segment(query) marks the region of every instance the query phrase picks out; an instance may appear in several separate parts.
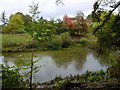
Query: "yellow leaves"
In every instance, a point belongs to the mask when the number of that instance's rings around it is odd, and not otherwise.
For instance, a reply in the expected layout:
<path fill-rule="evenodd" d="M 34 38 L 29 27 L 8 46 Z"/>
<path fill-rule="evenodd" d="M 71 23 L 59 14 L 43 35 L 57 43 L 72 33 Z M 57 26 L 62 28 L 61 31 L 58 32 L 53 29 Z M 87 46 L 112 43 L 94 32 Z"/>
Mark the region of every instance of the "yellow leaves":
<path fill-rule="evenodd" d="M 8 24 L 3 28 L 3 32 L 6 33 L 17 33 L 24 32 L 24 22 L 21 17 L 21 16 L 17 14 L 14 14 L 10 16 L 10 19 Z"/>
<path fill-rule="evenodd" d="M 24 28 L 24 25 L 23 27 L 24 22 L 21 17 L 22 16 L 17 15 L 19 14 L 15 14 L 11 16 L 9 23 L 11 26 L 11 24 L 19 28 Z"/>
<path fill-rule="evenodd" d="M 104 21 L 105 20 L 105 16 L 109 15 L 108 14 L 107 12 L 102 12 L 100 18 L 101 21 Z"/>
<path fill-rule="evenodd" d="M 107 19 L 107 17 L 109 13 L 107 12 L 102 12 L 100 18 L 101 21 L 105 21 L 103 20 Z M 115 20 L 115 15 L 113 14 L 111 14 L 109 21 L 113 20 L 114 18 Z"/>

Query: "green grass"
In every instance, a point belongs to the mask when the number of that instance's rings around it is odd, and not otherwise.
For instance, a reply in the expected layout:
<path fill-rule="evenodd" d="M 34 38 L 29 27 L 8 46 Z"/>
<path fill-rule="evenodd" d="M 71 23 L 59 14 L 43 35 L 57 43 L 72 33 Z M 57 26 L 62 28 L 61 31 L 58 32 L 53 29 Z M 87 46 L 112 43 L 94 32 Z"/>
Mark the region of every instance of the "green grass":
<path fill-rule="evenodd" d="M 30 35 L 26 34 L 19 34 L 21 35 L 17 34 L 3 34 L 2 37 L 2 46 L 3 48 L 6 47 L 15 46 L 26 45 L 30 40 L 31 42 L 32 38 Z"/>
<path fill-rule="evenodd" d="M 23 51 L 25 49 L 37 48 L 39 46 L 39 42 L 38 41 L 33 39 L 29 34 L 0 34 L 0 37 L 2 37 L 2 49 L 3 53 L 5 50 L 5 52 L 10 51 Z"/>

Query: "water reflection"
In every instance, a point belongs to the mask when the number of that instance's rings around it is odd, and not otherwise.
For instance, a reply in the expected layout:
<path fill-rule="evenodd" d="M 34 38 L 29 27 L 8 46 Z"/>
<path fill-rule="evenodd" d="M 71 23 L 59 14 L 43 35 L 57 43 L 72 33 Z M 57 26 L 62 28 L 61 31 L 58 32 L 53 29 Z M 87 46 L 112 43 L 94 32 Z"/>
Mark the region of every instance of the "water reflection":
<path fill-rule="evenodd" d="M 34 75 L 34 82 L 41 82 L 48 81 L 52 79 L 57 75 L 61 75 L 63 77 L 71 75 L 83 74 L 84 73 L 88 70 L 94 71 L 104 69 L 102 70 L 106 70 L 107 68 L 107 64 L 103 63 L 101 65 L 101 62 L 96 57 L 93 53 L 89 52 L 90 51 L 86 48 L 75 47 L 73 48 L 69 48 L 61 50 L 53 51 L 35 52 L 34 53 L 34 58 L 40 59 L 39 60 L 36 65 L 41 67 L 38 72 Z M 3 54 L 4 56 L 4 63 L 6 60 L 9 65 L 23 66 L 25 64 L 30 62 L 31 57 L 31 53 L 27 52 L 29 53 L 9 53 Z"/>
<path fill-rule="evenodd" d="M 70 63 L 74 61 L 76 63 L 75 67 L 76 65 L 76 69 L 80 69 L 81 68 L 83 63 L 87 56 L 88 50 L 87 48 L 81 48 L 75 47 L 77 48 L 72 48 L 68 49 L 70 48 L 64 50 L 58 51 L 52 54 L 51 55 L 54 61 L 58 67 L 62 67 L 61 66 L 66 68 L 70 65 L 68 64 L 72 64 Z"/>
<path fill-rule="evenodd" d="M 91 71 L 95 71 L 102 70 L 106 71 L 107 67 L 106 64 L 100 64 L 99 60 L 96 59 L 92 54 L 88 54 L 87 58 L 84 63 L 82 68 L 81 73 L 85 73 L 87 70 Z"/>
<path fill-rule="evenodd" d="M 61 75 L 63 77 L 71 75 L 75 75 L 80 74 L 80 70 L 77 70 L 76 67 L 76 62 L 74 60 L 70 62 L 70 64 L 66 67 L 65 68 L 63 64 L 63 67 L 61 64 L 61 67 L 57 67 L 56 63 L 54 62 L 53 58 L 52 58 L 50 56 L 44 57 L 38 62 L 37 66 L 38 64 L 38 66 L 41 65 L 43 66 L 41 67 L 39 72 L 37 73 L 36 73 L 35 77 L 39 77 L 36 79 L 36 82 L 42 81 L 40 82 L 48 81 L 52 79 L 57 75 Z"/>
<path fill-rule="evenodd" d="M 4 56 L 0 56 L 0 64 L 4 63 L 2 62 L 4 58 Z"/>

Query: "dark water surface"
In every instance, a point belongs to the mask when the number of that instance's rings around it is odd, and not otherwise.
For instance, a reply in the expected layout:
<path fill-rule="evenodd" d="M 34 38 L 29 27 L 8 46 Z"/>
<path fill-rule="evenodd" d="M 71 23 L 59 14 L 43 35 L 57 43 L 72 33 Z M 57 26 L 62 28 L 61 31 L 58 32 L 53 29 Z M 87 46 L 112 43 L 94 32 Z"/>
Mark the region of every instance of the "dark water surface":
<path fill-rule="evenodd" d="M 101 70 L 101 69 L 105 71 L 106 70 L 108 65 L 107 64 L 105 61 L 98 58 L 97 57 L 95 53 L 87 49 L 89 48 L 81 47 L 70 47 L 72 48 L 61 49 L 63 50 L 46 51 L 40 51 L 34 52 L 34 59 L 40 60 L 34 65 L 39 66 L 41 66 L 38 72 L 34 74 L 34 78 L 33 82 L 42 82 L 49 81 L 54 78 L 56 77 L 54 76 L 61 75 L 63 77 L 71 75 L 83 74 L 84 73 L 88 70 L 93 71 Z M 31 52 L 21 52 L 19 53 L 3 53 L 3 56 L 0 56 L 0 60 L 4 62 L 2 63 L 5 64 L 5 61 L 8 65 L 12 66 L 15 65 L 19 67 L 23 66 L 28 63 L 30 62 L 31 56 L 32 55 Z M 22 72 L 27 72 L 27 70 L 23 70 Z"/>

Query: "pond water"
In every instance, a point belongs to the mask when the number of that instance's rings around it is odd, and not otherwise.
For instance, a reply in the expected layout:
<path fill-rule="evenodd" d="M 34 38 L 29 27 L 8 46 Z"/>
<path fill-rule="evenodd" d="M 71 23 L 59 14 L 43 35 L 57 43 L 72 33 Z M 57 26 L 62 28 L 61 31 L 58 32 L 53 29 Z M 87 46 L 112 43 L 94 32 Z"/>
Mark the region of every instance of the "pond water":
<path fill-rule="evenodd" d="M 80 75 L 84 73 L 88 70 L 90 71 L 94 71 L 101 70 L 101 69 L 105 71 L 107 69 L 108 65 L 105 60 L 103 60 L 96 56 L 96 54 L 88 49 L 89 48 L 81 47 L 70 47 L 72 48 L 61 49 L 63 50 L 46 51 L 38 51 L 33 53 L 35 59 L 40 60 L 34 65 L 39 66 L 41 66 L 38 72 L 34 74 L 33 81 L 34 83 L 38 82 L 42 82 L 49 81 L 57 76 L 61 75 L 63 77 L 72 75 L 76 75 L 78 74 Z M 11 66 L 15 66 L 13 65 L 20 67 L 25 65 L 25 64 L 30 62 L 32 54 L 30 53 L 32 52 L 22 52 L 18 53 L 3 53 L 1 57 L 0 55 L 0 61 L 3 61 L 3 64 L 7 64 Z M 28 72 L 25 70 L 23 70 L 23 72 Z"/>

